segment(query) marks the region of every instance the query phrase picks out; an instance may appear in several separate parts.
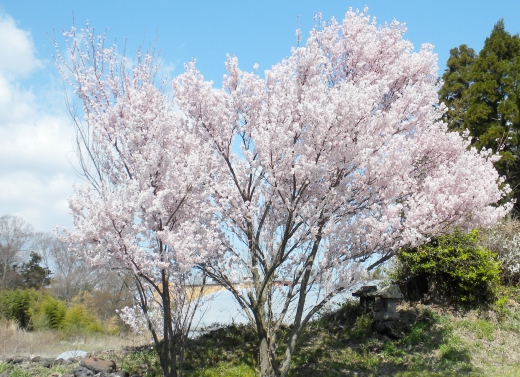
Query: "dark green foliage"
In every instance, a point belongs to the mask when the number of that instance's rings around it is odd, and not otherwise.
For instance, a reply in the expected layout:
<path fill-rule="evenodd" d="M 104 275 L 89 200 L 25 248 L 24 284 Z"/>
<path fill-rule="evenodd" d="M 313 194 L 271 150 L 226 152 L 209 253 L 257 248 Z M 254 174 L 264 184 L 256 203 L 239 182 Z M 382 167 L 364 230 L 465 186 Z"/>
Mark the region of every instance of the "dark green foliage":
<path fill-rule="evenodd" d="M 50 284 L 51 278 L 50 280 L 51 271 L 41 266 L 42 257 L 37 253 L 31 251 L 29 261 L 20 265 L 14 264 L 6 268 L 0 263 L 0 270 L 4 271 L 5 277 L 4 287 L 8 289 L 40 289 Z"/>
<path fill-rule="evenodd" d="M 33 290 L 28 289 L 22 290 L 16 290 L 4 291 L 0 293 L 0 316 L 6 319 L 18 321 L 20 327 L 27 328 L 30 326 L 31 313 L 31 309 L 36 301 L 37 300 L 38 294 Z"/>
<path fill-rule="evenodd" d="M 20 270 L 20 274 L 23 280 L 23 284 L 25 288 L 30 288 L 39 289 L 44 287 L 50 284 L 50 277 L 51 272 L 47 269 L 40 266 L 42 258 L 39 254 L 33 252 L 30 254 L 30 258 L 29 262 L 22 264 Z"/>
<path fill-rule="evenodd" d="M 442 77 L 444 83 L 439 92 L 440 99 L 447 107 L 447 111 L 443 118 L 448 123 L 451 130 L 463 131 L 468 127 L 465 122 L 469 96 L 468 90 L 471 82 L 471 70 L 476 60 L 477 56 L 474 50 L 463 44 L 456 48 L 450 49 L 450 56 L 447 62 L 447 68 Z"/>
<path fill-rule="evenodd" d="M 466 234 L 456 230 L 453 234 L 435 238 L 428 244 L 409 250 L 402 250 L 398 256 L 396 270 L 393 277 L 401 286 L 407 297 L 411 299 L 422 299 L 425 295 L 434 301 L 444 301 L 454 304 L 483 304 L 491 302 L 495 296 L 495 290 L 499 282 L 500 270 L 500 264 L 497 260 L 497 255 L 479 245 L 480 239 L 478 229 Z"/>
<path fill-rule="evenodd" d="M 520 209 L 520 169 L 519 131 L 520 127 L 520 36 L 507 33 L 502 19 L 494 27 L 491 34 L 486 40 L 483 48 L 476 58 L 473 50 L 464 45 L 451 50 L 447 69 L 442 77 L 444 84 L 439 93 L 441 102 L 445 103 L 448 108 L 445 118 L 451 130 L 462 132 L 468 129 L 472 138 L 472 143 L 479 151 L 483 148 L 500 151 L 502 159 L 494 164 L 500 174 L 505 176 L 512 189 L 517 202 L 515 206 L 516 210 Z"/>

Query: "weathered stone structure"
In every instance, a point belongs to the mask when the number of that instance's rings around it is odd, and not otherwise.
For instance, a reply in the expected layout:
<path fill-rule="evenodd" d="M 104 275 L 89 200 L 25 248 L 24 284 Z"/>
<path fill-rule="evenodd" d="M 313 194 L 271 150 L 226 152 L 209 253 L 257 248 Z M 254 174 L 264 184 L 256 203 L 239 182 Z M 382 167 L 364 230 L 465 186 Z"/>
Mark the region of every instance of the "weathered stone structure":
<path fill-rule="evenodd" d="M 372 313 L 373 321 L 373 327 L 374 331 L 388 336 L 395 339 L 401 337 L 400 332 L 396 330 L 396 324 L 395 320 L 399 319 L 399 314 L 396 309 L 398 300 L 404 297 L 399 288 L 396 284 L 391 284 L 378 290 L 376 286 L 364 286 L 351 295 L 360 298 L 360 305 L 364 313 Z"/>

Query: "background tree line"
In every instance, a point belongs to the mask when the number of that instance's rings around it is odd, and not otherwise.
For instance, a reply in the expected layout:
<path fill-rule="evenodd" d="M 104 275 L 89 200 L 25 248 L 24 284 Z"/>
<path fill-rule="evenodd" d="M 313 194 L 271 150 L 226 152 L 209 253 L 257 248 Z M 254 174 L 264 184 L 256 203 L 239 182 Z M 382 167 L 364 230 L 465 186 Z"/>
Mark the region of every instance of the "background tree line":
<path fill-rule="evenodd" d="M 101 323 L 115 318 L 116 310 L 132 303 L 132 298 L 126 286 L 128 278 L 124 273 L 116 272 L 99 271 L 68 250 L 69 246 L 51 234 L 34 231 L 33 227 L 21 217 L 3 214 L 0 218 L 0 315 L 18 321 L 24 328 L 33 327 L 38 315 L 40 324 L 35 327 L 57 328 L 65 319 L 68 308 L 74 308 L 69 315 L 69 322 L 85 322 L 88 315 L 94 316 Z M 50 322 L 55 324 L 45 323 L 49 318 L 53 318 Z"/>

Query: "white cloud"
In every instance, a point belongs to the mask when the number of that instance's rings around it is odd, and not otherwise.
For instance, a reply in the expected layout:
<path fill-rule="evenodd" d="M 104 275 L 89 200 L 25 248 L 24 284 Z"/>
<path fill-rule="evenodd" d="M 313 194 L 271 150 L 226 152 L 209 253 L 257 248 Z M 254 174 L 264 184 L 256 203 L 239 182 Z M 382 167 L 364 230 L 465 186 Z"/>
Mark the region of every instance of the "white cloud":
<path fill-rule="evenodd" d="M 72 224 L 70 215 L 68 213 L 68 201 L 65 199 L 73 193 L 72 185 L 75 181 L 75 177 L 70 174 L 65 174 L 59 173 L 52 175 L 46 176 L 37 171 L 23 170 L 0 174 L 0 204 L 3 213 L 11 214 L 23 217 L 33 225 L 38 231 L 50 231 L 58 225 L 66 226 L 70 228 Z"/>
<path fill-rule="evenodd" d="M 0 15 L 0 214 L 15 214 L 23 217 L 41 231 L 51 231 L 57 224 L 70 225 L 70 219 L 66 197 L 72 194 L 72 185 L 77 179 L 67 158 L 73 158 L 72 149 L 73 125 L 64 107 L 56 108 L 56 97 L 64 98 L 62 90 L 55 88 L 57 83 L 47 83 L 45 87 L 27 88 L 22 85 L 23 79 L 45 66 L 36 57 L 36 52 L 30 34 L 16 27 L 14 20 L 7 15 Z"/>
<path fill-rule="evenodd" d="M 4 14 L 0 14 L 0 71 L 3 74 L 10 74 L 20 76 L 25 76 L 32 72 L 35 68 L 41 67 L 42 63 L 34 57 L 34 46 L 31 38 L 30 33 L 17 28 L 14 20 L 9 16 Z"/>

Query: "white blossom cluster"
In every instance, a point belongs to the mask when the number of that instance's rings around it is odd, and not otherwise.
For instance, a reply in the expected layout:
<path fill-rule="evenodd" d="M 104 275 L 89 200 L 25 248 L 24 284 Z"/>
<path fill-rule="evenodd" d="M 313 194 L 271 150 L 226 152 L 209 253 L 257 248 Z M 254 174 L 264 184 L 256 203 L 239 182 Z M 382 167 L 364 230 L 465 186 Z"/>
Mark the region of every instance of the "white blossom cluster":
<path fill-rule="evenodd" d="M 498 225 L 486 231 L 484 235 L 483 245 L 492 251 L 496 252 L 502 264 L 503 275 L 503 279 L 511 283 L 516 283 L 520 282 L 520 222 L 517 220 L 510 217 L 507 217 Z"/>

